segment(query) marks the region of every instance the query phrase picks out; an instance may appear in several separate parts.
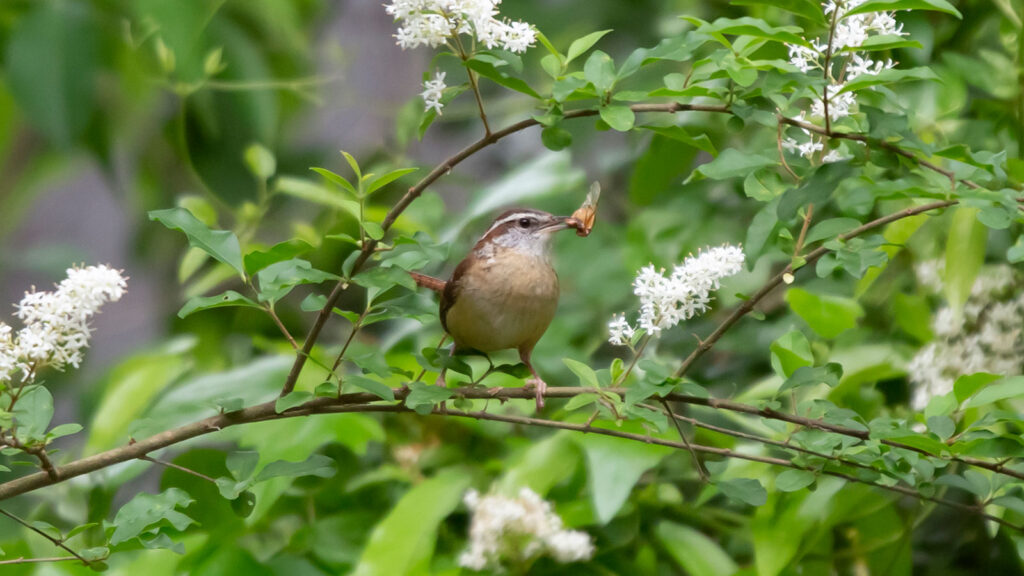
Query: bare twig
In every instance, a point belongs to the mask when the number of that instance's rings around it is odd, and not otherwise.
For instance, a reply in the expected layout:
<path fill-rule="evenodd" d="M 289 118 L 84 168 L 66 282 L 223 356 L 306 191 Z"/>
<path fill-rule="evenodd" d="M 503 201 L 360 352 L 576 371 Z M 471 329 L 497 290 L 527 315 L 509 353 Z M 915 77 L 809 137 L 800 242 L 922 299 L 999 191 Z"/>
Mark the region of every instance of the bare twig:
<path fill-rule="evenodd" d="M 150 462 L 174 469 L 202 479 L 214 484 L 216 484 L 216 480 L 211 477 L 194 470 L 188 468 L 171 462 L 158 459 L 145 455 L 138 458 L 138 459 Z"/>
<path fill-rule="evenodd" d="M 291 345 L 294 350 L 300 349 L 297 343 L 278 316 L 275 311 L 272 304 L 268 303 L 264 308 L 281 332 Z"/>
<path fill-rule="evenodd" d="M 6 560 L 0 560 L 0 565 L 28 564 L 31 563 L 44 563 L 70 561 L 79 561 L 79 559 L 73 556 L 66 556 L 62 557 L 36 558 L 27 558 L 23 557 Z"/>
<path fill-rule="evenodd" d="M 659 398 L 660 401 L 682 441 L 691 455 L 695 466 L 701 479 L 705 483 L 709 481 L 709 476 L 693 446 L 687 438 L 679 423 L 677 416 L 671 408 L 668 402 L 663 398 Z"/>

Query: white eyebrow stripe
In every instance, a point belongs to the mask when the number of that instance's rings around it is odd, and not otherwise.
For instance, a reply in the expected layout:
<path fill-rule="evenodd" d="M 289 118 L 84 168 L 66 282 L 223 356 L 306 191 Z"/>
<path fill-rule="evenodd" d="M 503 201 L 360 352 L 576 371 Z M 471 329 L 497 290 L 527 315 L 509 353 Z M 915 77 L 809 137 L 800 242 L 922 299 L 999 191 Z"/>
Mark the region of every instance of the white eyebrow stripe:
<path fill-rule="evenodd" d="M 540 216 L 535 212 L 517 212 L 493 223 L 491 227 L 484 233 L 482 237 L 487 235 L 498 227 L 508 222 L 515 221 L 524 218 L 537 218 Z"/>

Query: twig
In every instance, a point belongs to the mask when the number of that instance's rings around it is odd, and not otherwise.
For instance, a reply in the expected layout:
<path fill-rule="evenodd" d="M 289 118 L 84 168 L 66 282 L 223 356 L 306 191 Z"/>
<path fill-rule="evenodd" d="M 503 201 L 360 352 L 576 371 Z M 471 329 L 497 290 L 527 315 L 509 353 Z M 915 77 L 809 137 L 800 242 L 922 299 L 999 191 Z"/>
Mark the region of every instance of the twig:
<path fill-rule="evenodd" d="M 211 477 L 194 470 L 188 468 L 171 462 L 153 458 L 147 455 L 138 457 L 138 459 L 154 463 L 183 472 L 202 479 L 214 484 L 216 484 L 216 480 Z"/>
<path fill-rule="evenodd" d="M 791 263 L 774 276 L 763 286 L 734 310 L 708 337 L 701 342 L 681 364 L 674 373 L 675 378 L 682 377 L 697 360 L 712 348 L 719 339 L 737 322 L 778 286 L 784 283 L 786 276 L 793 273 L 793 267 Z M 893 213 L 869 222 L 839 236 L 838 239 L 844 241 L 897 220 L 926 212 L 943 208 L 957 204 L 958 200 L 944 200 L 929 203 Z M 831 251 L 823 245 L 808 254 L 805 259 L 804 268 L 809 266 Z"/>
<path fill-rule="evenodd" d="M 264 308 L 268 314 L 273 320 L 276 325 L 291 345 L 294 350 L 300 349 L 297 343 L 278 316 L 275 311 L 272 304 L 268 303 Z"/>
<path fill-rule="evenodd" d="M 35 558 L 28 558 L 22 557 L 14 559 L 0 561 L 0 565 L 28 564 L 29 563 L 44 563 L 70 561 L 78 561 L 79 559 L 73 556 L 67 556 L 63 557 Z"/>
<path fill-rule="evenodd" d="M 800 178 L 791 168 L 785 158 L 785 156 L 782 141 L 782 126 L 783 124 L 781 115 L 778 115 L 777 130 L 777 146 L 780 162 L 787 173 L 798 183 L 800 182 Z"/>
<path fill-rule="evenodd" d="M 694 464 L 702 481 L 706 483 L 709 481 L 709 476 L 692 445 L 687 438 L 679 423 L 677 416 L 673 411 L 668 402 L 663 398 L 659 398 L 661 403 L 672 422 L 678 434 L 693 458 Z"/>
<path fill-rule="evenodd" d="M 87 566 L 91 563 L 81 556 L 61 541 L 50 536 L 43 531 L 17 516 L 1 508 L 0 513 L 15 521 L 25 527 L 39 534 L 56 546 L 70 553 L 76 559 L 80 561 Z"/>
<path fill-rule="evenodd" d="M 800 253 L 803 248 L 804 243 L 809 226 L 812 217 L 814 205 L 811 203 L 807 205 L 802 225 L 795 247 L 793 257 L 795 258 L 799 257 Z"/>
<path fill-rule="evenodd" d="M 829 89 L 832 85 L 831 66 L 831 60 L 833 51 L 835 32 L 841 7 L 840 3 L 834 3 L 832 17 L 830 25 L 828 40 L 824 63 L 823 74 L 825 82 L 825 86 L 823 90 L 823 108 L 826 131 L 831 131 L 829 107 Z"/>

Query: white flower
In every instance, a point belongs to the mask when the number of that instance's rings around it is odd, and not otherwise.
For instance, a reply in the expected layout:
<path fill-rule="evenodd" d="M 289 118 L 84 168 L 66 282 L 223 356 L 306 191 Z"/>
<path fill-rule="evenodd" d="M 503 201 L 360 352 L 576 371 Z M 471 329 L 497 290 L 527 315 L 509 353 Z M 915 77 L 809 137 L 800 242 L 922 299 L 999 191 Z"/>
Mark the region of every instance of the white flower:
<path fill-rule="evenodd" d="M 467 492 L 464 501 L 471 513 L 469 537 L 469 546 L 459 558 L 459 565 L 474 570 L 492 569 L 500 571 L 504 563 L 523 564 L 546 553 L 557 561 L 563 563 L 583 561 L 592 557 L 594 549 L 590 536 L 584 532 L 563 529 L 562 519 L 552 510 L 551 504 L 528 488 L 522 488 L 515 499 L 497 494 L 480 495 L 475 489 Z"/>
<path fill-rule="evenodd" d="M 641 301 L 638 327 L 653 336 L 658 336 L 661 332 L 706 311 L 711 301 L 710 291 L 719 289 L 721 279 L 740 272 L 745 257 L 739 247 L 728 245 L 711 248 L 685 259 L 683 263 L 674 267 L 671 274 L 666 277 L 664 269 L 656 269 L 652 264 L 639 271 L 633 284 L 634 293 Z M 610 322 L 611 344 L 621 345 L 627 333 L 631 339 L 635 329 L 627 323 L 624 317 L 616 317 Z"/>
<path fill-rule="evenodd" d="M 67 269 L 67 277 L 51 292 L 28 291 L 19 303 L 15 314 L 25 326 L 14 335 L 12 327 L 0 323 L 0 383 L 10 381 L 18 370 L 23 379 L 30 379 L 40 367 L 50 366 L 60 370 L 69 365 L 77 368 L 83 359 L 90 335 L 89 319 L 96 314 L 104 303 L 119 300 L 125 292 L 125 280 L 119 271 L 103 265 Z"/>
<path fill-rule="evenodd" d="M 1004 265 L 984 268 L 975 282 L 968 300 L 959 313 L 948 306 L 940 309 L 934 315 L 932 326 L 935 337 L 934 341 L 920 349 L 907 366 L 908 378 L 915 386 L 910 406 L 917 410 L 923 410 L 933 397 L 950 393 L 957 377 L 982 371 L 1002 375 L 1020 374 L 1024 365 L 1024 293 L 1020 293 L 1021 277 L 1009 266 Z M 924 261 L 915 267 L 920 284 L 936 293 L 941 291 L 942 261 Z"/>
<path fill-rule="evenodd" d="M 424 82 L 424 90 L 421 95 L 425 103 L 425 112 L 433 109 L 440 115 L 443 107 L 441 99 L 444 89 L 447 87 L 444 81 L 447 73 L 438 71 L 435 74 L 433 79 Z"/>
<path fill-rule="evenodd" d="M 610 337 L 609 342 L 614 345 L 620 346 L 629 344 L 635 334 L 635 330 L 626 319 L 623 313 L 614 317 L 608 324 Z"/>
<path fill-rule="evenodd" d="M 403 49 L 417 48 L 422 45 L 436 47 L 446 43 L 454 34 L 472 35 L 480 43 L 488 48 L 502 47 L 506 50 L 517 53 L 523 52 L 535 43 L 536 32 L 530 24 L 519 21 L 514 22 L 499 18 L 497 7 L 501 0 L 394 0 L 385 6 L 385 11 L 400 23 L 395 35 L 396 43 Z"/>

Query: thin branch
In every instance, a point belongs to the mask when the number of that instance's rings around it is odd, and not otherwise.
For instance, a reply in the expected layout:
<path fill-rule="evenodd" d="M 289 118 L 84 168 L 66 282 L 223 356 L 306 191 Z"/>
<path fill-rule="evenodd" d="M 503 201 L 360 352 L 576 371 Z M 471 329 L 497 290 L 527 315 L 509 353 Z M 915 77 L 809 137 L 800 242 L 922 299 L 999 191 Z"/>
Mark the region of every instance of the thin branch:
<path fill-rule="evenodd" d="M 783 146 L 783 136 L 782 129 L 783 123 L 781 115 L 778 115 L 777 130 L 777 148 L 780 162 L 786 172 L 793 178 L 795 182 L 799 183 L 801 178 L 792 170 L 785 158 Z"/>
<path fill-rule="evenodd" d="M 216 484 L 216 480 L 211 477 L 194 470 L 188 468 L 171 462 L 158 459 L 145 455 L 138 458 L 138 459 L 154 463 L 183 472 L 202 479 L 214 484 Z"/>
<path fill-rule="evenodd" d="M 17 516 L 3 509 L 0 509 L 0 514 L 8 517 L 25 527 L 37 533 L 47 539 L 54 545 L 70 553 L 76 559 L 88 566 L 90 562 L 81 556 L 61 541 L 50 536 L 43 531 Z"/>
<path fill-rule="evenodd" d="M 678 417 L 671 408 L 668 402 L 663 398 L 659 398 L 660 401 L 682 441 L 691 455 L 695 466 L 702 481 L 706 483 L 710 481 L 708 473 L 704 467 L 693 446 L 687 438 L 679 424 Z"/>
<path fill-rule="evenodd" d="M 832 85 L 831 66 L 831 60 L 833 52 L 835 32 L 841 7 L 837 2 L 832 5 L 833 10 L 824 62 L 823 74 L 825 82 L 822 99 L 826 131 L 831 131 L 829 105 L 829 89 Z"/>
<path fill-rule="evenodd" d="M 796 242 L 793 257 L 795 258 L 799 257 L 800 253 L 803 248 L 809 226 L 812 218 L 814 205 L 811 203 L 807 205 L 800 232 Z"/>
<path fill-rule="evenodd" d="M 44 563 L 70 561 L 78 561 L 79 559 L 73 556 L 67 556 L 63 557 L 35 558 L 28 558 L 22 557 L 14 559 L 0 561 L 0 565 L 28 564 L 29 563 Z"/>
<path fill-rule="evenodd" d="M 291 345 L 294 350 L 300 349 L 297 343 L 278 316 L 275 311 L 272 304 L 268 303 L 264 308 L 282 333 Z"/>
<path fill-rule="evenodd" d="M 681 364 L 674 373 L 675 378 L 682 377 L 697 360 L 712 348 L 719 339 L 735 324 L 778 286 L 784 283 L 786 277 L 795 271 L 791 263 L 773 277 L 755 293 L 737 307 L 708 337 L 701 342 Z M 838 240 L 845 241 L 895 221 L 922 213 L 947 207 L 957 204 L 958 200 L 943 200 L 921 205 L 896 212 L 871 221 L 839 236 Z M 804 267 L 809 267 L 831 250 L 821 245 L 806 256 Z"/>
<path fill-rule="evenodd" d="M 238 411 L 217 415 L 161 433 L 139 441 L 71 462 L 58 468 L 59 477 L 56 481 L 44 473 L 35 473 L 0 484 L 0 501 L 81 475 L 144 456 L 150 453 L 196 437 L 215 432 L 236 425 L 318 414 L 352 412 L 407 411 L 401 404 L 373 404 L 381 399 L 374 394 L 360 392 L 346 394 L 333 398 L 322 397 L 278 413 L 274 401 L 248 407 Z M 668 401 L 698 405 L 752 415 L 866 440 L 871 438 L 868 431 L 834 425 L 823 421 L 727 400 L 671 393 L 664 397 Z M 1005 463 L 995 463 L 953 456 L 933 455 L 922 449 L 895 441 L 882 439 L 878 441 L 889 447 L 913 451 L 931 457 L 957 462 L 1024 480 L 1024 474 L 1005 467 Z M 484 390 L 477 388 L 460 388 L 453 390 L 455 396 L 471 399 L 490 400 L 535 399 L 534 391 L 521 388 L 504 388 L 497 390 Z M 545 397 L 565 399 L 594 392 L 592 388 L 576 387 L 553 387 L 546 390 Z M 393 389 L 396 401 L 403 402 L 411 391 L 407 388 Z M 624 396 L 627 388 L 608 388 L 604 391 Z"/>

